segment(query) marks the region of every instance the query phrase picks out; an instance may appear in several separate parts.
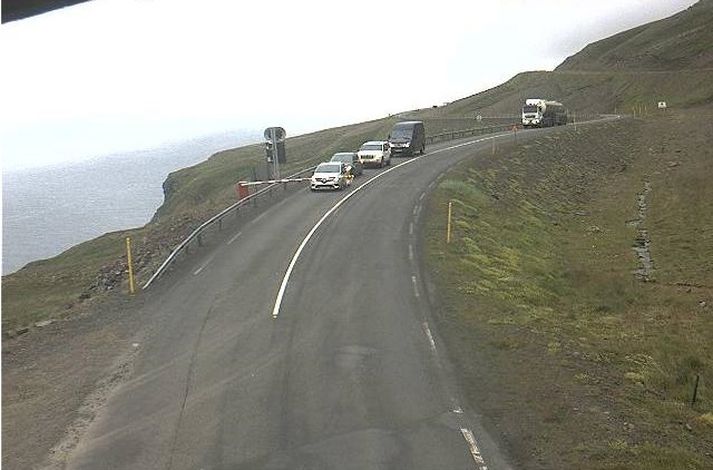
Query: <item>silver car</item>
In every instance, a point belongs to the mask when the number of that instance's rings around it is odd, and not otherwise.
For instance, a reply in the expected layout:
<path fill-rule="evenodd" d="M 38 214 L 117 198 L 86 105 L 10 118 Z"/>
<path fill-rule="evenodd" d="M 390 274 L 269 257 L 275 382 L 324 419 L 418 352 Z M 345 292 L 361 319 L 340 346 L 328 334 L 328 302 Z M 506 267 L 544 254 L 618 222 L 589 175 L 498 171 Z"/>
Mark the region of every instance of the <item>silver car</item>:
<path fill-rule="evenodd" d="M 342 190 L 351 184 L 351 177 L 349 169 L 345 163 L 339 162 L 325 162 L 318 165 L 311 178 L 310 187 L 312 191 L 324 189 Z"/>

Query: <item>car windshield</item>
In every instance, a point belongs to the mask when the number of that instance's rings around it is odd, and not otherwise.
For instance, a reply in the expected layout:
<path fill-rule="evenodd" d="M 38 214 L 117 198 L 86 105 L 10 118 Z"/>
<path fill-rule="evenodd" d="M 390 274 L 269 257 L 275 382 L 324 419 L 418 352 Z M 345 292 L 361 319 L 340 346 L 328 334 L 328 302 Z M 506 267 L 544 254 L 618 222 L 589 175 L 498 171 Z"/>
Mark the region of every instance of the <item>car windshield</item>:
<path fill-rule="evenodd" d="M 317 167 L 316 172 L 319 173 L 340 173 L 341 169 L 341 165 L 337 164 L 321 164 Z"/>
<path fill-rule="evenodd" d="M 360 150 L 367 151 L 372 151 L 376 150 L 378 151 L 382 150 L 382 146 L 379 144 L 370 144 L 368 145 L 363 145 L 360 149 Z"/>
<path fill-rule="evenodd" d="M 396 128 L 392 131 L 391 136 L 391 138 L 411 138 L 412 134 L 412 128 Z"/>
<path fill-rule="evenodd" d="M 538 109 L 537 106 L 532 105 L 528 105 L 523 107 L 523 113 L 537 113 Z"/>

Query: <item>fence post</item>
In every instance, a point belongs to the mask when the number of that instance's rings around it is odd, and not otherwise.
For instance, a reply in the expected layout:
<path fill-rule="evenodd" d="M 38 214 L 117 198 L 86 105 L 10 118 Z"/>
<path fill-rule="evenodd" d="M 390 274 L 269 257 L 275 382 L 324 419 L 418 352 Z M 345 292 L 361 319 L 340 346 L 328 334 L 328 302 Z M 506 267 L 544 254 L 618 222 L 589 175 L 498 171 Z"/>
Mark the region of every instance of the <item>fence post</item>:
<path fill-rule="evenodd" d="M 451 240 L 451 232 L 452 210 L 452 201 L 449 201 L 448 204 L 447 228 L 446 239 L 446 243 L 449 244 Z"/>
<path fill-rule="evenodd" d="M 131 242 L 130 237 L 126 237 L 127 264 L 128 264 L 129 288 L 130 294 L 134 295 L 135 291 L 133 271 L 133 266 L 131 248 Z"/>
<path fill-rule="evenodd" d="M 697 374 L 696 377 L 691 403 L 691 407 L 693 407 L 696 401 L 700 377 L 700 374 Z"/>

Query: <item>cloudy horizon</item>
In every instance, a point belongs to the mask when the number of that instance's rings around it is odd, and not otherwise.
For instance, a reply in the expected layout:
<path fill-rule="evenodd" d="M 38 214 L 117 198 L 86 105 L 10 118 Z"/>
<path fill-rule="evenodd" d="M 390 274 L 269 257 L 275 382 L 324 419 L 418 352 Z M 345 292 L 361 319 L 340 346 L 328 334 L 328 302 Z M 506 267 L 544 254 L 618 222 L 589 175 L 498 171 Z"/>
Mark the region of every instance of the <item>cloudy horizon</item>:
<path fill-rule="evenodd" d="M 593 5 L 561 0 L 481 2 L 442 1 L 436 6 L 419 6 L 406 1 L 384 3 L 371 0 L 343 5 L 317 1 L 271 3 L 271 11 L 261 2 L 205 1 L 197 11 L 191 2 L 171 0 L 96 0 L 0 26 L 0 43 L 4 72 L 0 78 L 3 105 L 1 131 L 3 171 L 79 160 L 99 155 L 151 147 L 167 142 L 220 132 L 259 129 L 271 125 L 283 125 L 291 135 L 385 116 L 403 110 L 421 108 L 461 98 L 492 87 L 525 70 L 550 70 L 587 44 L 638 25 L 669 16 L 695 3 L 691 0 L 602 0 Z"/>

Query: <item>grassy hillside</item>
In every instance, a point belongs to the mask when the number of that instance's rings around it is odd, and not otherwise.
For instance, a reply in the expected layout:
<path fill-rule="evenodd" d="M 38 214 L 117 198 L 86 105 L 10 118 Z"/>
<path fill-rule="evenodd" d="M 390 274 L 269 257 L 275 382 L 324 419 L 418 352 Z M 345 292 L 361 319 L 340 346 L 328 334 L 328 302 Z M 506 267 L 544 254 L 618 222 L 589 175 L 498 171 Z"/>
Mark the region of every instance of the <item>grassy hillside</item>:
<path fill-rule="evenodd" d="M 598 72 L 557 70 L 552 72 L 538 71 L 521 73 L 502 85 L 457 101 L 439 110 L 445 116 L 470 115 L 481 114 L 486 115 L 517 114 L 525 99 L 535 97 L 557 98 L 575 115 L 587 115 L 601 113 L 632 113 L 635 107 L 652 111 L 658 101 L 667 101 L 669 106 L 682 107 L 713 102 L 713 70 L 701 70 L 657 72 L 602 71 Z"/>
<path fill-rule="evenodd" d="M 437 321 L 470 402 L 492 431 L 507 443 L 519 469 L 713 469 L 713 193 L 713 79 L 711 59 L 713 1 L 706 0 L 673 17 L 628 31 L 591 45 L 552 72 L 527 72 L 495 88 L 452 103 L 442 114 L 504 113 L 528 97 L 555 97 L 575 112 L 636 113 L 638 118 L 594 127 L 567 128 L 524 145 L 501 149 L 498 155 L 476 158 L 453 169 L 439 185 L 429 207 L 425 239 L 428 269 L 436 286 Z M 450 200 L 454 206 L 454 241 L 446 246 L 444 208 Z M 658 100 L 666 100 L 671 108 L 664 113 L 653 108 Z M 697 401 L 692 400 L 697 381 Z"/>
<path fill-rule="evenodd" d="M 564 61 L 556 70 L 561 71 L 571 70 L 584 71 L 618 70 L 633 71 L 675 71 L 691 69 L 713 68 L 713 0 L 702 0 L 686 10 L 665 19 L 640 26 L 586 46 L 582 51 Z"/>
<path fill-rule="evenodd" d="M 564 129 L 559 133 L 471 161 L 449 172 L 439 185 L 430 206 L 426 235 L 427 259 L 439 296 L 437 322 L 472 405 L 511 448 L 520 469 L 713 469 L 713 185 L 713 106 L 606 125 Z M 640 247 L 641 228 L 647 230 L 653 267 L 647 282 L 637 273 L 641 266 L 633 247 Z M 444 209 L 450 200 L 454 203 L 453 243 L 446 246 Z M 690 405 L 697 375 L 701 380 L 696 404 Z"/>

